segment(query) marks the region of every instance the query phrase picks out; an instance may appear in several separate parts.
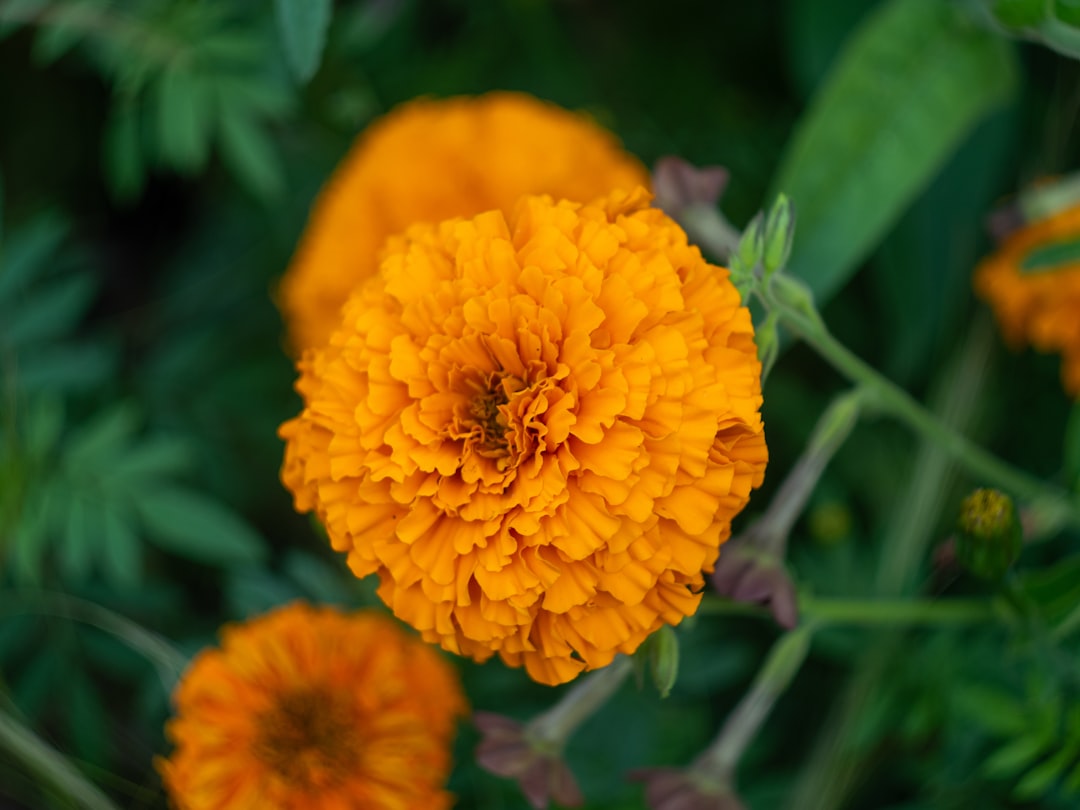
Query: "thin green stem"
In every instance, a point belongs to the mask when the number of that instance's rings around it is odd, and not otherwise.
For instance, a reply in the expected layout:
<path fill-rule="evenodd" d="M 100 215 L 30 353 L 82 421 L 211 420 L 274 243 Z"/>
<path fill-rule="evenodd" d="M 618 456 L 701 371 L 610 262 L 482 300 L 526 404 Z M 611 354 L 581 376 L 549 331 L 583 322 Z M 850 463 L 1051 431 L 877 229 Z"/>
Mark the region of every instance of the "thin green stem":
<path fill-rule="evenodd" d="M 782 322 L 797 336 L 806 342 L 843 375 L 872 395 L 872 406 L 905 422 L 925 439 L 945 451 L 973 475 L 1026 501 L 1048 507 L 1051 514 L 1059 516 L 1071 525 L 1080 526 L 1080 503 L 1062 491 L 1003 461 L 943 423 L 902 389 L 862 360 L 836 339 L 820 319 L 809 316 L 765 291 L 761 297 L 768 309 L 779 313 Z"/>
<path fill-rule="evenodd" d="M 526 735 L 532 740 L 554 751 L 561 751 L 567 739 L 582 722 L 597 711 L 616 691 L 634 667 L 629 657 L 620 655 L 609 665 L 589 674 L 573 686 L 556 705 L 531 721 L 526 727 Z"/>
<path fill-rule="evenodd" d="M 60 753 L 51 747 L 17 718 L 14 708 L 5 696 L 0 701 L 0 748 L 16 761 L 21 761 L 28 771 L 73 801 L 77 806 L 86 810 L 120 810 L 96 785 L 91 782 Z"/>
<path fill-rule="evenodd" d="M 991 600 L 843 599 L 817 598 L 803 595 L 799 601 L 799 609 L 804 621 L 824 625 L 878 626 L 956 625 L 998 622 L 1001 614 L 995 609 L 995 602 Z M 703 598 L 698 611 L 700 615 L 751 616 L 768 619 L 771 615 L 767 609 L 760 606 L 737 602 L 707 593 Z"/>
<path fill-rule="evenodd" d="M 819 419 L 804 452 L 784 480 L 763 516 L 742 535 L 741 540 L 781 559 L 785 556 L 787 543 L 792 527 L 805 506 L 830 460 L 849 435 L 858 419 L 861 395 L 858 389 L 837 396 Z"/>
<path fill-rule="evenodd" d="M 728 785 L 733 778 L 735 770 L 743 753 L 771 712 L 773 707 L 800 669 L 809 649 L 812 631 L 811 626 L 806 625 L 782 635 L 774 645 L 751 687 L 728 717 L 712 744 L 697 759 L 691 769 L 718 786 Z"/>

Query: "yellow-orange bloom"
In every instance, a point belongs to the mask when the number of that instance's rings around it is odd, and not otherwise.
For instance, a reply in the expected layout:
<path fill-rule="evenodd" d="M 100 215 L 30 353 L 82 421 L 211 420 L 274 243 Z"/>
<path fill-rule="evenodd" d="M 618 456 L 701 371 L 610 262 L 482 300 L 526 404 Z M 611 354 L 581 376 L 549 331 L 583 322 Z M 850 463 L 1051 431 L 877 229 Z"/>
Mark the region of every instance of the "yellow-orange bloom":
<path fill-rule="evenodd" d="M 1043 352 L 1062 353 L 1064 386 L 1072 396 L 1080 395 L 1080 259 L 1076 249 L 1080 240 L 1080 205 L 1031 224 L 1012 234 L 997 251 L 981 263 L 974 277 L 975 291 L 993 307 L 1000 328 L 1007 340 L 1016 348 L 1029 344 Z"/>
<path fill-rule="evenodd" d="M 387 238 L 418 222 L 435 223 L 454 216 L 471 216 L 490 209 L 508 212 L 523 194 L 549 194 L 557 198 L 588 200 L 618 188 L 628 190 L 648 183 L 647 171 L 635 158 L 622 150 L 616 138 L 587 118 L 523 94 L 500 92 L 479 97 L 413 101 L 395 109 L 365 131 L 319 197 L 292 265 L 282 280 L 279 297 L 293 346 L 299 349 L 323 344 L 340 320 L 340 308 L 359 282 L 377 271 L 379 252 Z"/>
<path fill-rule="evenodd" d="M 711 570 L 732 519 L 763 479 L 767 453 L 760 414 L 760 375 L 751 320 L 725 270 L 709 265 L 674 221 L 648 204 L 649 194 L 642 189 L 584 204 L 526 196 L 508 218 L 498 211 L 413 229 L 391 242 L 379 274 L 360 287 L 345 306 L 343 323 L 322 350 L 308 352 L 300 364 L 304 411 L 280 429 L 287 446 L 282 475 L 300 511 L 315 510 L 357 576 L 379 573 L 380 595 L 396 615 L 447 649 L 482 661 L 496 651 L 508 665 L 525 665 L 533 679 L 555 685 L 631 651 L 663 623 L 676 623 L 697 609 L 704 570 Z"/>
<path fill-rule="evenodd" d="M 223 629 L 221 648 L 204 651 L 194 660 L 174 693 L 176 715 L 165 728 L 176 750 L 157 764 L 173 805 L 181 810 L 408 810 L 451 807 L 453 797 L 444 790 L 456 717 L 465 712 L 465 702 L 453 668 L 436 651 L 408 635 L 389 618 L 372 613 L 352 614 L 295 603 L 253 620 Z"/>

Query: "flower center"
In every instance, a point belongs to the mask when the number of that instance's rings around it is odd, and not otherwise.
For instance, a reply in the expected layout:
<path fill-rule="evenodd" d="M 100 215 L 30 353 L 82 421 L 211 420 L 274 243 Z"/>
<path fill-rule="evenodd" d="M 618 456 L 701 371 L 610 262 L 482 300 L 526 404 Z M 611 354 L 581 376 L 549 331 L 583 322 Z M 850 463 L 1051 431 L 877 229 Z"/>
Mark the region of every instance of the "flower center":
<path fill-rule="evenodd" d="M 354 720 L 351 701 L 343 696 L 324 689 L 305 689 L 284 693 L 269 709 L 258 717 L 253 753 L 259 760 L 289 783 L 308 789 L 328 787 L 342 783 L 355 769 L 359 755 L 360 739 Z"/>
<path fill-rule="evenodd" d="M 493 376 L 486 388 L 477 392 L 470 402 L 469 409 L 471 420 L 480 430 L 480 435 L 474 446 L 478 455 L 489 458 L 498 458 L 507 454 L 508 450 L 507 428 L 508 424 L 505 414 L 501 407 L 507 405 L 509 398 L 502 379 Z"/>

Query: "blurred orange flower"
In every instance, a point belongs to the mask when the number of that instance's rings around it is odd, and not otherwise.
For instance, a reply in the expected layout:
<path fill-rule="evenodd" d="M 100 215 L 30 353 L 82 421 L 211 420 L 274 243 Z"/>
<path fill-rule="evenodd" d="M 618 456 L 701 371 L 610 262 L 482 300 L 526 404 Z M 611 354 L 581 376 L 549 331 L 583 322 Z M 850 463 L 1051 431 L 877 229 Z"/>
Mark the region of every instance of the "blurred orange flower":
<path fill-rule="evenodd" d="M 359 282 L 375 273 L 385 239 L 418 222 L 434 223 L 455 216 L 471 216 L 490 209 L 508 212 L 521 195 L 547 193 L 559 198 L 588 200 L 617 188 L 628 190 L 648 183 L 648 172 L 635 158 L 622 150 L 616 138 L 588 118 L 523 94 L 500 92 L 479 97 L 413 101 L 396 109 L 364 131 L 317 201 L 299 249 L 281 283 L 279 298 L 294 348 L 322 345 L 340 320 L 340 308 Z"/>
<path fill-rule="evenodd" d="M 1011 234 L 997 251 L 981 263 L 973 279 L 976 293 L 991 305 L 1004 336 L 1015 348 L 1030 344 L 1040 352 L 1062 353 L 1064 387 L 1073 396 L 1080 396 L 1080 205 L 1026 226 Z"/>
<path fill-rule="evenodd" d="M 173 805 L 181 810 L 404 810 L 451 807 L 453 797 L 445 791 L 455 719 L 467 708 L 453 668 L 432 649 L 406 634 L 388 618 L 374 614 L 347 614 L 297 603 L 222 631 L 222 648 L 205 651 L 196 657 L 174 694 L 176 716 L 165 728 L 176 749 L 170 757 L 157 763 Z"/>
<path fill-rule="evenodd" d="M 543 683 L 558 684 L 634 650 L 652 631 L 696 612 L 705 569 L 710 571 L 733 518 L 763 478 L 767 452 L 760 415 L 760 374 L 750 317 L 724 269 L 708 265 L 675 222 L 648 204 L 648 193 L 638 188 L 587 205 L 526 196 L 508 219 L 500 211 L 414 228 L 391 242 L 379 274 L 360 287 L 344 308 L 344 322 L 324 349 L 305 354 L 297 387 L 305 402 L 303 413 L 280 428 L 287 445 L 282 475 L 300 511 L 315 510 L 357 576 L 379 573 L 380 595 L 396 615 L 448 650 L 482 660 L 495 653 Z"/>

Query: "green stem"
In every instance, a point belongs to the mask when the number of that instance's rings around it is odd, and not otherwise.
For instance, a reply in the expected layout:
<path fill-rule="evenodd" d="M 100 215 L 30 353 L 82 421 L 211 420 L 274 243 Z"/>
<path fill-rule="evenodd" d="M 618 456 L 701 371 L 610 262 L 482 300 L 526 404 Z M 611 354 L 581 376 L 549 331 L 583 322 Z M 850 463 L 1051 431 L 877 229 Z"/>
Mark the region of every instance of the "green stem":
<path fill-rule="evenodd" d="M 632 670 L 633 664 L 629 657 L 620 655 L 609 665 L 591 673 L 576 683 L 554 706 L 528 723 L 525 734 L 528 738 L 554 752 L 561 751 L 570 735 L 586 719 L 597 711 L 617 690 Z"/>
<path fill-rule="evenodd" d="M 943 625 L 972 624 L 997 621 L 1000 615 L 995 609 L 995 603 L 990 600 L 956 600 L 874 599 L 866 600 L 817 598 L 802 595 L 799 601 L 799 611 L 804 621 L 821 625 L 888 626 Z M 732 601 L 712 594 L 705 594 L 698 610 L 698 615 L 751 616 L 769 619 L 770 613 L 765 607 Z"/>
<path fill-rule="evenodd" d="M 905 422 L 926 440 L 933 443 L 951 456 L 971 474 L 1026 501 L 1041 505 L 1054 515 L 1058 515 L 1073 526 L 1080 526 L 1080 506 L 1074 498 L 1001 460 L 943 423 L 896 384 L 884 377 L 837 340 L 819 318 L 810 316 L 765 291 L 761 297 L 767 308 L 778 313 L 783 323 L 797 336 L 806 342 L 843 375 L 872 395 L 874 407 Z"/>
<path fill-rule="evenodd" d="M 785 556 L 788 538 L 796 520 L 801 513 L 828 463 L 849 435 L 858 419 L 861 395 L 857 389 L 840 395 L 834 399 L 819 419 L 804 452 L 784 480 L 763 516 L 741 536 L 743 541 L 781 559 Z"/>
<path fill-rule="evenodd" d="M 695 761 L 691 769 L 717 787 L 729 785 L 742 754 L 753 739 L 776 703 L 800 669 L 809 649 L 812 629 L 809 624 L 782 635 L 774 645 L 750 689 L 739 702 L 727 719 L 712 744 Z"/>
<path fill-rule="evenodd" d="M 72 800 L 79 807 L 89 810 L 120 810 L 117 806 L 62 755 L 46 743 L 16 717 L 9 701 L 5 697 L 0 706 L 0 746 L 12 758 L 23 763 L 27 770 Z"/>

